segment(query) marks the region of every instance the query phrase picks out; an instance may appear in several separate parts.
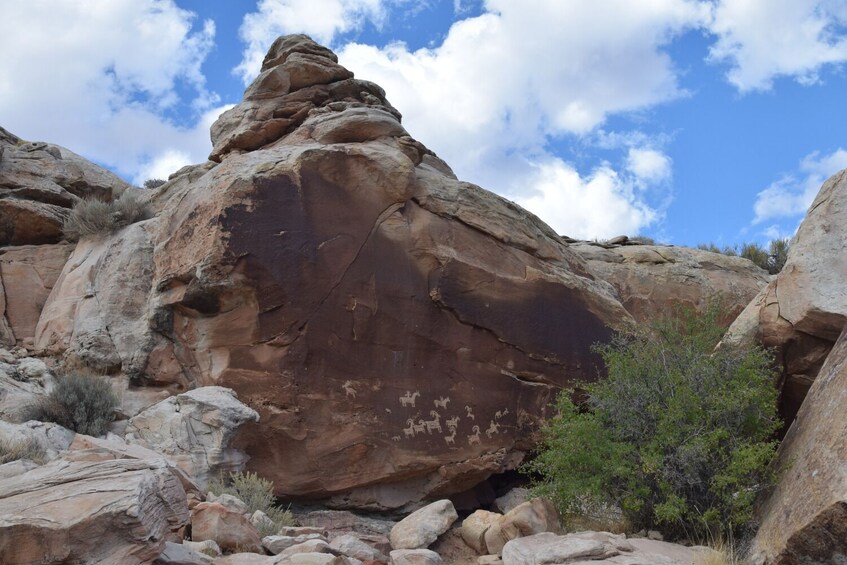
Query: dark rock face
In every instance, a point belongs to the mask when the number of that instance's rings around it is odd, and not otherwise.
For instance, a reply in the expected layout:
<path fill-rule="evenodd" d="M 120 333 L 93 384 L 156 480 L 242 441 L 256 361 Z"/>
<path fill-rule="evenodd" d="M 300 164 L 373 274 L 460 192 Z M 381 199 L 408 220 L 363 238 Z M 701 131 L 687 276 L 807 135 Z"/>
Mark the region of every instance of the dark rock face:
<path fill-rule="evenodd" d="M 262 419 L 240 437 L 253 469 L 273 480 L 279 494 L 326 499 L 337 505 L 381 509 L 466 490 L 494 473 L 515 468 L 531 445 L 538 423 L 562 386 L 598 376 L 590 344 L 607 339 L 612 326 L 631 320 L 608 284 L 595 279 L 566 243 L 537 218 L 504 199 L 456 179 L 449 167 L 406 133 L 378 86 L 351 78 L 328 51 L 300 35 L 278 40 L 267 57 L 263 73 L 247 91 L 245 101 L 222 116 L 212 129 L 215 163 L 183 169 L 154 198 L 159 217 L 133 226 L 103 244 L 80 242 L 86 258 L 72 256 L 42 317 L 37 344 L 64 354 L 117 360 L 145 382 L 175 389 L 215 383 L 235 389 L 240 399 L 258 411 Z M 121 270 L 133 282 L 111 290 L 110 302 L 121 303 L 121 287 L 146 300 L 147 307 L 106 311 L 93 301 L 75 311 L 88 311 L 84 325 L 57 314 L 67 294 L 80 294 L 83 283 L 105 293 L 123 254 L 131 254 L 134 267 Z M 130 245 L 136 232 L 146 234 L 150 245 Z M 82 334 L 112 337 L 101 341 L 73 338 Z M 112 335 L 116 327 L 133 328 L 131 335 Z M 144 346 L 128 347 L 133 334 Z"/>

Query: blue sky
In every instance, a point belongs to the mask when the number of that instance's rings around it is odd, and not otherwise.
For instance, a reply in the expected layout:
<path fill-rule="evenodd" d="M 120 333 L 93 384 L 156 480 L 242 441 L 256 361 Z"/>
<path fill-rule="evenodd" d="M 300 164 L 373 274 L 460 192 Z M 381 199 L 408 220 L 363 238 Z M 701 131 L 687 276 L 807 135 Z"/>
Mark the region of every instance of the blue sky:
<path fill-rule="evenodd" d="M 221 0 L 0 0 L 0 125 L 25 138 L 56 142 L 108 167 L 133 182 L 167 175 L 183 165 L 204 160 L 210 148 L 208 128 L 221 111 L 240 101 L 244 88 L 255 76 L 266 49 L 278 34 L 302 32 L 333 48 L 357 77 L 378 82 L 401 113 L 408 131 L 450 163 L 460 177 L 501 194 L 529 208 L 563 234 L 586 239 L 641 233 L 674 244 L 761 242 L 792 235 L 823 180 L 847 165 L 847 75 L 847 0 L 418 0 L 261 0 L 252 3 Z"/>

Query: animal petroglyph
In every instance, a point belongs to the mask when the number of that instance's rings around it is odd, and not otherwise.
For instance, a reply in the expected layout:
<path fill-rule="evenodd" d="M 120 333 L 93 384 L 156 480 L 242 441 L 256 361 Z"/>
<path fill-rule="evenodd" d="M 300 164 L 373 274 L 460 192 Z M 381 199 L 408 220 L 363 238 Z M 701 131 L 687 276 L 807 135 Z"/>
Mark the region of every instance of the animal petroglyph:
<path fill-rule="evenodd" d="M 391 438 L 393 442 L 399 442 L 401 439 L 402 438 L 398 435 L 396 435 Z"/>
<path fill-rule="evenodd" d="M 406 421 L 409 425 L 409 427 L 403 429 L 403 431 L 406 437 L 413 437 L 415 434 L 414 428 L 414 424 L 413 420 L 410 419 Z"/>
<path fill-rule="evenodd" d="M 445 422 L 448 428 L 449 429 L 455 432 L 459 422 L 459 416 L 454 416 L 454 417 L 447 420 Z"/>
<path fill-rule="evenodd" d="M 415 407 L 416 398 L 420 396 L 420 392 L 416 390 L 413 394 L 408 390 L 405 395 L 399 398 L 401 406 L 405 407 L 408 406 Z"/>
<path fill-rule="evenodd" d="M 496 422 L 492 420 L 490 423 L 489 427 L 485 432 L 489 439 L 490 438 L 491 438 L 493 434 L 498 434 L 500 425 Z"/>
<path fill-rule="evenodd" d="M 416 435 L 419 433 L 425 433 L 426 429 L 426 424 L 424 420 L 420 419 L 417 424 L 413 424 L 413 428 Z"/>
<path fill-rule="evenodd" d="M 347 398 L 351 398 L 356 399 L 356 391 L 351 380 L 347 380 L 342 386 L 342 388 L 345 392 Z"/>
<path fill-rule="evenodd" d="M 435 400 L 434 401 L 435 408 L 439 408 L 440 407 L 446 410 L 448 402 L 450 402 L 450 398 L 448 397 L 440 397 L 439 399 Z"/>
<path fill-rule="evenodd" d="M 452 428 L 452 434 L 449 436 L 444 436 L 444 439 L 447 444 L 451 444 L 455 445 L 455 441 L 456 433 L 457 433 L 456 428 Z"/>
<path fill-rule="evenodd" d="M 439 433 L 443 433 L 440 423 L 440 415 L 434 410 L 430 411 L 430 415 L 434 418 L 431 420 L 425 421 L 426 429 L 427 433 L 431 434 L 433 430 L 437 430 Z"/>
<path fill-rule="evenodd" d="M 475 416 L 474 415 L 471 407 L 466 405 L 465 408 L 465 409 L 467 413 L 467 417 L 471 419 L 471 420 L 475 420 Z"/>
<path fill-rule="evenodd" d="M 480 429 L 478 425 L 473 425 L 472 431 L 475 433 L 467 436 L 469 446 L 470 445 L 479 444 L 481 443 L 480 438 Z"/>

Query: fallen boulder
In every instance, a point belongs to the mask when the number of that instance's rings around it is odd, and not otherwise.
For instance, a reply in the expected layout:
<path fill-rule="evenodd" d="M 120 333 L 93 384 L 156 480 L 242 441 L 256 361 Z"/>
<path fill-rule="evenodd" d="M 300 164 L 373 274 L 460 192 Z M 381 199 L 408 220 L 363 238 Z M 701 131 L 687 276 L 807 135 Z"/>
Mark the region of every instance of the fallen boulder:
<path fill-rule="evenodd" d="M 393 549 L 420 549 L 425 548 L 431 544 L 442 534 L 448 530 L 458 517 L 455 509 L 449 500 L 441 500 L 432 503 L 414 512 L 396 524 L 392 529 L 390 535 L 390 541 Z"/>

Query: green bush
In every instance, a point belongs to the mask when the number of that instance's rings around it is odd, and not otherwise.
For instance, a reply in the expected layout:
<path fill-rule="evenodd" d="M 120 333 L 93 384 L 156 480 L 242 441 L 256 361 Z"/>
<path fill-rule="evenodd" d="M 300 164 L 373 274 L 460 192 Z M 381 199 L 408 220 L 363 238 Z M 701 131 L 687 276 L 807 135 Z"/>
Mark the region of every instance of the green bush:
<path fill-rule="evenodd" d="M 257 473 L 243 472 L 230 473 L 228 484 L 221 480 L 211 480 L 208 491 L 216 495 L 229 494 L 241 499 L 247 506 L 251 514 L 258 510 L 264 512 L 274 524 L 273 526 L 265 526 L 260 524 L 259 531 L 262 536 L 275 535 L 281 527 L 294 525 L 294 521 L 291 512 L 276 505 L 273 493 L 273 482 L 260 477 Z"/>
<path fill-rule="evenodd" d="M 589 500 L 598 505 L 617 504 L 636 529 L 658 527 L 671 536 L 738 533 L 750 522 L 754 497 L 774 481 L 768 466 L 777 448 L 773 436 L 780 424 L 776 414 L 776 388 L 770 353 L 758 347 L 724 345 L 714 351 L 723 331 L 718 322 L 721 307 L 715 303 L 702 316 L 685 309 L 648 327 L 616 335 L 610 344 L 595 346 L 605 363 L 609 377 L 587 386 L 587 401 L 578 407 L 565 392 L 558 399 L 559 414 L 547 423 L 541 450 L 526 469 L 536 475 L 536 492 L 553 498 L 565 515 L 573 514 Z"/>
<path fill-rule="evenodd" d="M 55 387 L 47 396 L 25 409 L 23 419 L 55 423 L 79 433 L 94 436 L 104 435 L 109 424 L 113 420 L 118 401 L 107 379 L 77 374 L 70 374 L 59 379 Z"/>
<path fill-rule="evenodd" d="M 718 247 L 713 243 L 704 244 L 700 244 L 696 247 L 699 249 L 731 256 L 740 256 L 751 261 L 759 267 L 773 274 L 779 273 L 786 262 L 789 245 L 789 239 L 777 239 L 771 241 L 767 250 L 760 245 L 755 243 L 744 243 L 740 246 L 726 246 L 722 249 Z"/>
<path fill-rule="evenodd" d="M 44 449 L 39 442 L 32 438 L 20 440 L 11 440 L 4 438 L 0 438 L 0 464 L 3 464 L 22 459 L 27 459 L 40 464 L 45 462 L 46 458 L 46 454 Z"/>
<path fill-rule="evenodd" d="M 152 217 L 152 210 L 142 195 L 137 194 L 138 190 L 127 189 L 120 196 L 108 202 L 93 198 L 86 198 L 76 202 L 63 226 L 63 231 L 66 237 L 71 240 L 77 240 L 84 236 L 98 234 L 109 233 L 136 222 Z"/>
<path fill-rule="evenodd" d="M 155 178 L 145 180 L 142 186 L 147 189 L 153 189 L 158 187 L 168 182 L 162 179 L 161 179 Z"/>

